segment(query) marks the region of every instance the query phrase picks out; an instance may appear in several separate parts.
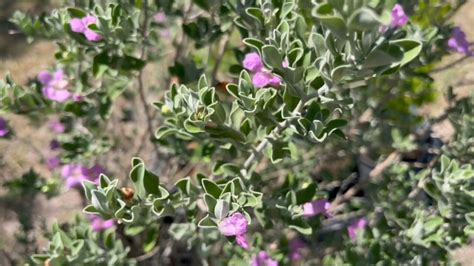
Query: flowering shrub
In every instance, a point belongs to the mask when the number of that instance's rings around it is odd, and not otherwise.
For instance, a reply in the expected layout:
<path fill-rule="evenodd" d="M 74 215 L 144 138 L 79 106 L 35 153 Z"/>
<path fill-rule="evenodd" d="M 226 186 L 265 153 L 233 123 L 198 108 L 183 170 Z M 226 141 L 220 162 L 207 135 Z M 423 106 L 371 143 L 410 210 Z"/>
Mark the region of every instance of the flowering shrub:
<path fill-rule="evenodd" d="M 45 162 L 58 183 L 83 192 L 84 215 L 65 225 L 55 225 L 49 235 L 51 244 L 38 250 L 30 261 L 47 265 L 82 264 L 127 265 L 154 261 L 160 265 L 190 264 L 217 265 L 306 265 L 428 264 L 435 261 L 448 262 L 450 250 L 467 242 L 473 231 L 473 161 L 472 144 L 473 98 L 459 99 L 449 93 L 450 106 L 445 115 L 459 125 L 453 140 L 441 147 L 430 135 L 434 120 L 423 121 L 415 110 L 435 98 L 430 72 L 439 60 L 453 51 L 470 56 L 469 46 L 462 31 L 445 20 L 443 15 L 453 14 L 463 2 L 452 6 L 442 1 L 406 1 L 398 4 L 393 1 L 252 1 L 75 1 L 76 5 L 53 10 L 50 14 L 38 17 L 16 12 L 11 20 L 29 37 L 54 40 L 57 44 L 55 71 L 42 71 L 26 85 L 18 85 L 9 75 L 0 84 L 0 110 L 41 119 L 55 133 L 50 145 L 52 156 Z M 131 161 L 129 177 L 119 168 L 99 166 L 98 161 L 134 149 Z M 137 141 L 137 146 L 115 135 L 117 123 L 132 123 L 134 131 L 127 137 Z M 13 135 L 6 120 L 0 119 L 0 136 Z M 55 185 L 42 181 L 37 192 L 52 191 Z M 159 80 L 149 85 L 151 70 Z M 128 109 L 117 110 L 120 104 L 134 106 Z"/>

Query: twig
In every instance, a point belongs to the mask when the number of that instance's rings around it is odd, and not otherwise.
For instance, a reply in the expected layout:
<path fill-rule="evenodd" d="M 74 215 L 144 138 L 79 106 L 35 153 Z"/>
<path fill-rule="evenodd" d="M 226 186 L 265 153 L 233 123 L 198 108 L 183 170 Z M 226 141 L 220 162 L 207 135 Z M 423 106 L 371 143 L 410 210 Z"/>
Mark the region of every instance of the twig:
<path fill-rule="evenodd" d="M 465 56 L 460 58 L 456 60 L 455 61 L 448 64 L 432 70 L 431 73 L 431 74 L 441 72 L 446 70 L 460 63 L 461 63 L 469 58 L 473 58 L 472 57 L 471 55 L 467 55 Z"/>
<path fill-rule="evenodd" d="M 316 234 L 323 234 L 328 232 L 337 231 L 347 227 L 354 219 L 362 215 L 364 211 L 357 211 L 351 213 L 343 214 L 336 216 L 330 218 L 323 221 L 322 224 L 322 228 L 316 232 L 318 233 Z"/>
<path fill-rule="evenodd" d="M 399 160 L 401 156 L 400 152 L 398 151 L 394 151 L 382 162 L 376 165 L 374 169 L 370 172 L 369 177 L 372 179 L 376 179 L 389 167 L 395 162 Z"/>
<path fill-rule="evenodd" d="M 417 183 L 417 184 L 414 190 L 409 193 L 408 197 L 409 199 L 413 199 L 417 197 L 424 187 L 426 178 L 421 178 Z M 438 153 L 435 158 L 432 159 L 429 163 L 427 167 L 427 169 L 429 169 L 431 170 L 436 164 L 441 156 L 441 153 Z"/>
<path fill-rule="evenodd" d="M 134 258 L 133 259 L 139 262 L 142 261 L 144 261 L 153 257 L 160 249 L 160 245 L 156 245 L 153 250 L 149 252 L 142 255 L 138 256 Z"/>
<path fill-rule="evenodd" d="M 383 172 L 395 162 L 399 160 L 401 155 L 398 151 L 394 151 L 383 161 L 375 166 L 376 167 L 370 171 L 369 175 L 370 179 L 374 180 L 378 178 Z M 349 200 L 360 191 L 366 187 L 369 182 L 369 179 L 365 182 L 360 182 L 352 187 L 342 195 L 338 195 L 335 199 L 331 204 L 331 208 L 334 208 L 344 202 Z"/>

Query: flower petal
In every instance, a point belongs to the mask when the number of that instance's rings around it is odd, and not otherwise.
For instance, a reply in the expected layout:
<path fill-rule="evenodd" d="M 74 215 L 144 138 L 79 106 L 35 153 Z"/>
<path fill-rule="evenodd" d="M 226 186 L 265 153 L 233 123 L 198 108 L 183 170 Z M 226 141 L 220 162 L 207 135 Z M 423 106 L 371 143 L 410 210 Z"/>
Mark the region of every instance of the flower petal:
<path fill-rule="evenodd" d="M 258 88 L 262 88 L 270 84 L 274 76 L 270 73 L 264 71 L 260 71 L 260 72 L 255 73 L 252 79 L 252 82 L 254 86 Z"/>
<path fill-rule="evenodd" d="M 251 53 L 246 54 L 244 59 L 242 63 L 244 68 L 252 72 L 258 72 L 262 70 L 263 68 L 263 63 L 261 58 L 259 54 L 255 52 Z"/>
<path fill-rule="evenodd" d="M 37 76 L 38 81 L 44 86 L 48 84 L 53 78 L 53 77 L 48 71 L 44 70 L 41 70 Z"/>
<path fill-rule="evenodd" d="M 247 231 L 248 224 L 247 220 L 244 215 L 238 212 L 235 213 L 228 217 L 223 219 L 219 224 L 218 228 L 221 233 L 226 236 L 231 236 L 244 235 Z"/>
<path fill-rule="evenodd" d="M 69 22 L 72 31 L 74 32 L 83 33 L 86 27 L 81 19 L 78 18 L 74 18 L 70 20 L 70 24 Z"/>
<path fill-rule="evenodd" d="M 82 22 L 85 26 L 86 27 L 91 24 L 97 23 L 95 22 L 97 21 L 96 17 L 95 17 L 91 15 L 88 15 L 82 18 Z"/>
<path fill-rule="evenodd" d="M 102 36 L 98 33 L 92 30 L 87 28 L 84 32 L 84 34 L 87 40 L 94 42 L 102 40 Z"/>
<path fill-rule="evenodd" d="M 250 247 L 245 235 L 237 235 L 236 238 L 236 243 L 244 249 L 249 249 L 249 247 Z"/>

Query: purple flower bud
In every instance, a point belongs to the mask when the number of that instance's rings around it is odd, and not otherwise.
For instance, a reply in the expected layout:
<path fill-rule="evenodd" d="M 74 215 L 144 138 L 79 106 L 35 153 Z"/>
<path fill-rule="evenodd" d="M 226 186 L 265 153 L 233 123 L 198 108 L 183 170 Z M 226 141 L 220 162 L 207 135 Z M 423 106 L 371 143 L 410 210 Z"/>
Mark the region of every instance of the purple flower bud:
<path fill-rule="evenodd" d="M 466 38 L 466 36 L 464 32 L 458 27 L 454 27 L 452 31 L 450 39 L 448 41 L 448 47 L 454 50 L 459 53 L 467 55 L 471 55 L 472 53 L 469 49 L 469 44 Z"/>
<path fill-rule="evenodd" d="M 268 253 L 265 251 L 261 251 L 256 255 L 254 255 L 251 259 L 251 266 L 278 266 L 278 261 L 277 261 L 270 257 Z"/>
<path fill-rule="evenodd" d="M 96 215 L 90 215 L 89 218 L 93 231 L 99 232 L 112 227 L 114 226 L 115 222 L 113 219 L 105 220 L 102 218 Z"/>
<path fill-rule="evenodd" d="M 78 102 L 82 101 L 83 97 L 78 93 L 74 93 L 72 96 L 72 98 L 74 102 Z"/>
<path fill-rule="evenodd" d="M 305 203 L 303 206 L 303 215 L 306 217 L 311 217 L 320 214 L 326 215 L 324 216 L 329 217 L 331 216 L 329 212 L 329 211 L 331 204 L 325 199 L 321 199 Z"/>
<path fill-rule="evenodd" d="M 408 18 L 405 13 L 402 6 L 399 4 L 395 4 L 395 5 L 392 10 L 391 15 L 391 26 L 395 28 L 396 27 L 400 27 L 406 25 L 408 22 Z"/>
<path fill-rule="evenodd" d="M 347 228 L 349 236 L 351 239 L 351 240 L 355 241 L 357 238 L 357 232 L 360 230 L 364 229 L 368 222 L 366 218 L 360 218 L 351 223 Z"/>
<path fill-rule="evenodd" d="M 9 132 L 9 127 L 8 129 L 7 121 L 2 118 L 0 118 L 0 137 L 6 136 Z"/>
<path fill-rule="evenodd" d="M 243 67 L 248 70 L 255 73 L 261 71 L 263 68 L 263 63 L 261 58 L 259 54 L 255 52 L 253 52 L 245 55 L 245 57 L 243 61 Z"/>
<path fill-rule="evenodd" d="M 72 94 L 67 90 L 69 83 L 64 74 L 64 72 L 61 68 L 52 74 L 44 70 L 39 73 L 37 77 L 38 80 L 43 86 L 42 92 L 45 97 L 51 100 L 60 102 L 64 102 L 70 98 Z"/>

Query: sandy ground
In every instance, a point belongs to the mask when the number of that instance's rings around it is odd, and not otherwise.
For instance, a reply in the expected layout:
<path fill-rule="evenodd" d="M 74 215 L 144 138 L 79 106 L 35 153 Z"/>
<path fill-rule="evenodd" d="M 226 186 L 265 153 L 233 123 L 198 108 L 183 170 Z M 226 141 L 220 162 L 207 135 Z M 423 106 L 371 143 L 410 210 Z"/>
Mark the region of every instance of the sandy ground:
<path fill-rule="evenodd" d="M 0 8 L 5 11 L 0 14 L 0 76 L 3 77 L 8 70 L 17 82 L 21 84 L 33 77 L 42 69 L 54 63 L 54 55 L 55 45 L 47 42 L 36 42 L 30 45 L 26 44 L 25 40 L 18 36 L 11 36 L 6 34 L 9 25 L 5 22 L 6 14 L 11 14 L 12 10 L 17 8 L 38 10 L 45 6 L 35 6 L 29 1 L 17 1 L 15 6 L 7 4 L 15 1 L 8 1 L 0 4 Z M 50 138 L 48 128 L 42 127 L 38 130 L 32 121 L 21 117 L 15 116 L 10 119 L 13 128 L 22 129 L 15 133 L 20 137 L 20 141 L 8 142 L 0 140 L 0 166 L 2 170 L 0 174 L 0 183 L 21 174 L 24 169 L 35 165 L 35 169 L 46 176 L 52 175 L 44 166 L 44 160 L 48 155 L 44 151 L 48 150 L 48 145 Z M 65 221 L 80 210 L 80 198 L 77 191 L 68 191 L 49 201 L 41 197 L 31 204 L 31 210 L 38 220 L 44 220 L 49 224 L 57 220 Z M 436 74 L 435 78 L 440 90 L 452 85 L 461 96 L 473 91 L 474 85 L 474 59 L 469 59 L 454 67 Z M 16 218 L 15 205 L 7 206 L 0 205 L 0 233 L 1 237 L 0 244 L 0 249 L 15 250 L 19 247 L 15 242 L 14 233 L 20 228 Z M 452 21 L 465 30 L 469 40 L 474 40 L 474 1 L 469 1 Z M 474 254 L 474 246 L 467 246 L 454 252 L 453 256 L 464 265 L 474 265 L 472 258 Z M 442 112 L 442 107 L 447 106 L 441 97 L 432 107 L 427 107 L 422 111 L 431 116 L 435 116 Z M 450 129 L 449 124 L 444 123 L 439 125 L 439 135 L 449 135 Z M 441 65 L 448 64 L 458 59 L 458 54 L 444 60 Z M 0 186 L 0 202 L 5 193 Z M 45 241 L 38 235 L 38 241 L 44 245 Z M 14 47 L 10 43 L 15 43 Z M 34 134 L 34 138 L 29 138 Z M 124 162 L 128 166 L 128 161 Z"/>

